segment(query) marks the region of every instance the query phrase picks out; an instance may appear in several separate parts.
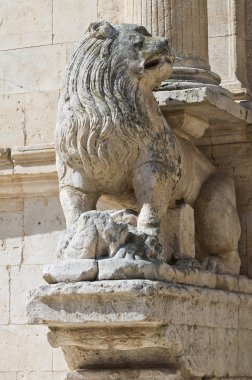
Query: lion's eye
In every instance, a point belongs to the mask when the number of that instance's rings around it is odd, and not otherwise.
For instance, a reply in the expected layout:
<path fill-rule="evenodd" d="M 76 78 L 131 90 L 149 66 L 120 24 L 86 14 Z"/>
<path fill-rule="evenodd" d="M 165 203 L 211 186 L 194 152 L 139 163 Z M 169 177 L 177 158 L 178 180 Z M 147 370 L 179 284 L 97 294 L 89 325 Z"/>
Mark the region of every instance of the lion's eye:
<path fill-rule="evenodd" d="M 129 35 L 129 38 L 131 42 L 132 42 L 134 47 L 142 48 L 144 42 L 142 38 L 138 36 L 134 35 Z"/>
<path fill-rule="evenodd" d="M 134 41 L 134 47 L 142 48 L 143 46 L 143 42 L 144 44 L 143 40 L 137 40 L 139 41 Z"/>

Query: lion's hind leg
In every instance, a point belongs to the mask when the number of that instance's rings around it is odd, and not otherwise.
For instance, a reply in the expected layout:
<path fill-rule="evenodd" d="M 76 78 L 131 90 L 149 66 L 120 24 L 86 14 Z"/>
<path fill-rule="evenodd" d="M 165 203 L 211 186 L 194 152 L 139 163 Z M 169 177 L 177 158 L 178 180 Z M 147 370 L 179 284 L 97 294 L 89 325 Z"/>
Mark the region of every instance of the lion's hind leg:
<path fill-rule="evenodd" d="M 201 248 L 201 254 L 199 258 L 204 262 L 206 270 L 222 273 L 239 273 L 240 267 L 240 260 L 238 252 L 238 243 L 241 231 L 239 218 L 237 213 L 235 192 L 233 180 L 228 176 L 222 173 L 215 173 L 204 183 L 195 204 L 195 220 L 196 238 L 197 242 Z"/>

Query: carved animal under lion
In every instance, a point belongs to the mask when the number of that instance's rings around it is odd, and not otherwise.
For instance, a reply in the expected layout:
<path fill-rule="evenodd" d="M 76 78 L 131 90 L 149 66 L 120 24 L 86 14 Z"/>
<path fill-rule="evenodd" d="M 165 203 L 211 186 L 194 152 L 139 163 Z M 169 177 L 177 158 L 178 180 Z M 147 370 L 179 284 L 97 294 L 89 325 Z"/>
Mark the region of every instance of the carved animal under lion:
<path fill-rule="evenodd" d="M 219 172 L 194 146 L 191 142 L 176 136 L 162 116 L 152 91 L 171 75 L 172 58 L 167 38 L 152 37 L 144 27 L 136 25 L 111 25 L 106 22 L 91 23 L 83 40 L 71 58 L 66 74 L 66 78 L 59 105 L 56 139 L 57 167 L 59 175 L 60 197 L 68 228 L 75 224 L 81 214 L 96 209 L 97 200 L 103 195 L 111 196 L 125 206 L 130 206 L 130 200 L 134 194 L 139 213 L 135 230 L 146 235 L 149 245 L 158 240 L 163 247 L 158 259 L 170 263 L 172 254 L 165 249 L 163 228 L 164 218 L 169 207 L 173 207 L 177 200 L 181 199 L 193 206 L 195 214 L 196 238 L 198 246 L 205 255 L 206 268 L 212 270 L 239 273 L 240 263 L 238 252 L 238 242 L 240 235 L 240 225 L 237 213 L 234 185 L 231 178 Z M 121 249 L 120 244 L 112 250 L 114 255 Z"/>

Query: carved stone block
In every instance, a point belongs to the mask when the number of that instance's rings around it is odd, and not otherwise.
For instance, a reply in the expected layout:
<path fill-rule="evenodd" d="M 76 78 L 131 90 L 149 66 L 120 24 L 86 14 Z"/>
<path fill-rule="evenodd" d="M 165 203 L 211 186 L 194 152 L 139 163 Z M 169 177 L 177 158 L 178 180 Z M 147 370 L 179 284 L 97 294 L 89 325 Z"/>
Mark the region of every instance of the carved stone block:
<path fill-rule="evenodd" d="M 31 293 L 28 309 L 29 323 L 49 325 L 50 331 L 48 335 L 49 343 L 54 347 L 61 347 L 70 370 L 75 371 L 68 375 L 68 380 L 96 379 L 101 373 L 102 379 L 176 379 L 192 380 L 212 377 L 225 378 L 227 374 L 235 379 L 244 378 L 252 371 L 252 363 L 249 356 L 252 333 L 250 321 L 248 317 L 251 313 L 252 297 L 250 293 L 234 292 L 209 289 L 199 286 L 182 285 L 169 282 L 159 282 L 143 280 L 81 282 L 73 284 L 59 284 L 43 286 Z M 251 292 L 251 281 L 247 280 Z M 171 368 L 177 369 L 174 373 L 170 372 Z"/>
<path fill-rule="evenodd" d="M 181 137 L 186 139 L 197 138 L 202 137 L 205 132 L 209 126 L 209 123 L 203 119 L 182 111 L 182 112 L 176 111 L 178 112 L 171 112 L 166 113 L 166 118 L 170 125 L 173 129 L 176 134 Z"/>

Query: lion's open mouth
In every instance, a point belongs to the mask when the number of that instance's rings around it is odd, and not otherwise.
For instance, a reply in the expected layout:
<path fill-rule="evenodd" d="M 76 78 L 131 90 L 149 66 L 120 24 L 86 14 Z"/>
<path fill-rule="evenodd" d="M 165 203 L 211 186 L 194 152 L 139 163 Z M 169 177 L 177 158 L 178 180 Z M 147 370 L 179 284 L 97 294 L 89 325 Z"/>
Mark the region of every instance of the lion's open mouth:
<path fill-rule="evenodd" d="M 161 64 L 165 63 L 166 62 L 170 64 L 172 64 L 172 58 L 168 56 L 163 56 L 161 57 L 155 57 L 146 61 L 144 65 L 144 68 L 147 69 L 151 69 L 155 68 Z"/>
<path fill-rule="evenodd" d="M 157 66 L 160 64 L 160 60 L 159 58 L 156 58 L 152 59 L 146 62 L 144 66 L 145 69 L 149 69 Z"/>

